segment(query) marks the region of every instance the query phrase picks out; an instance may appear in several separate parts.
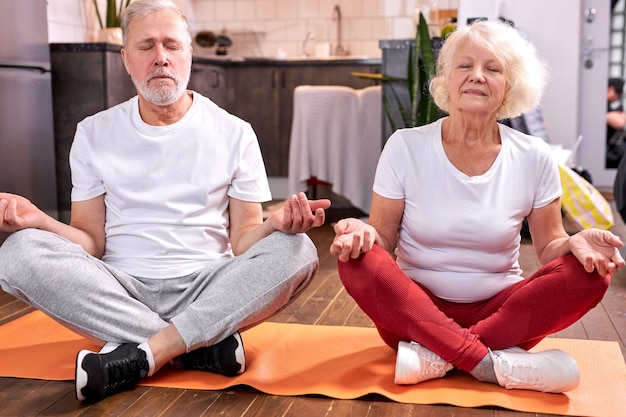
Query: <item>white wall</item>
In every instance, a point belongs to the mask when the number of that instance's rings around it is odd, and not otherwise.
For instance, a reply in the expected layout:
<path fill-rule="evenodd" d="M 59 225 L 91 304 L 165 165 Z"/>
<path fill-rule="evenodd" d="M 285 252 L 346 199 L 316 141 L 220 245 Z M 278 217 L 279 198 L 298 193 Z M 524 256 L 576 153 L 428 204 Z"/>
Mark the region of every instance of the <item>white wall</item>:
<path fill-rule="evenodd" d="M 210 30 L 218 33 L 222 31 L 231 32 L 253 31 L 259 34 L 262 47 L 262 54 L 266 56 L 275 56 L 279 48 L 286 52 L 290 58 L 302 55 L 302 44 L 308 32 L 313 32 L 317 42 L 328 42 L 336 45 L 337 33 L 337 22 L 332 19 L 334 6 L 339 5 L 342 16 L 342 42 L 349 50 L 351 54 L 379 57 L 381 53 L 378 45 L 379 39 L 410 38 L 414 36 L 413 10 L 415 6 L 415 0 L 215 0 L 195 0 L 192 21 L 192 30 Z"/>
<path fill-rule="evenodd" d="M 98 40 L 98 33 L 100 28 L 95 10 L 93 0 L 47 0 L 48 26 L 49 43 L 71 43 L 94 42 Z M 185 12 L 189 7 L 189 3 L 193 0 L 174 0 Z M 98 0 L 100 13 L 104 17 L 106 6 L 106 0 Z"/>
<path fill-rule="evenodd" d="M 575 141 L 579 134 L 579 128 L 577 120 L 579 101 L 579 91 L 580 63 L 579 51 L 580 39 L 580 0 L 551 0 L 553 7 L 545 7 L 545 0 L 526 0 L 522 3 L 510 1 L 510 14 L 515 17 L 515 25 L 527 33 L 529 37 L 546 60 L 550 68 L 551 78 L 542 101 L 542 108 L 551 143 L 561 144 L 566 148 L 571 149 L 574 145 Z M 555 22 L 558 22 L 558 36 L 555 32 Z"/>
<path fill-rule="evenodd" d="M 610 17 L 609 2 L 601 0 L 581 0 L 582 6 L 581 25 L 582 29 L 581 44 L 581 62 L 584 63 L 588 59 L 592 65 L 588 66 L 582 65 L 579 87 L 580 98 L 579 115 L 579 126 L 583 139 L 579 154 L 579 163 L 591 172 L 594 185 L 601 189 L 612 191 L 616 173 L 616 169 L 605 169 L 606 133 L 607 80 L 609 76 L 609 37 Z M 590 22 L 585 18 L 584 10 L 595 10 L 594 19 Z"/>
<path fill-rule="evenodd" d="M 48 32 L 49 42 L 54 43 L 87 42 L 94 41 L 96 36 L 97 23 L 92 0 L 48 0 L 47 4 L 48 24 Z"/>
<path fill-rule="evenodd" d="M 414 10 L 424 0 L 175 0 L 183 9 L 190 21 L 192 31 L 209 30 L 219 33 L 225 30 L 227 33 L 252 31 L 260 34 L 262 54 L 268 56 L 275 56 L 278 49 L 282 49 L 291 57 L 299 56 L 302 51 L 302 42 L 308 32 L 313 32 L 318 42 L 336 42 L 336 22 L 332 20 L 333 7 L 339 4 L 342 14 L 342 38 L 351 54 L 381 57 L 381 52 L 378 45 L 380 39 L 405 39 L 414 37 L 415 24 L 413 16 Z M 49 42 L 88 42 L 97 40 L 98 26 L 92 0 L 48 0 L 49 32 Z M 441 0 L 437 2 L 441 8 L 457 7 L 458 0 Z M 99 0 L 100 10 L 104 11 L 104 0 Z"/>
<path fill-rule="evenodd" d="M 577 118 L 579 97 L 577 88 L 572 86 L 578 86 L 579 70 L 578 57 L 580 0 L 551 0 L 551 7 L 545 7 L 545 0 L 526 0 L 522 2 L 510 0 L 460 0 L 459 22 L 465 22 L 466 18 L 484 16 L 494 20 L 501 15 L 514 21 L 515 25 L 534 43 L 541 55 L 549 65 L 551 78 L 541 103 L 544 119 L 550 142 L 568 148 L 572 148 L 578 134 Z M 555 22 L 558 22 L 558 33 L 555 33 Z"/>

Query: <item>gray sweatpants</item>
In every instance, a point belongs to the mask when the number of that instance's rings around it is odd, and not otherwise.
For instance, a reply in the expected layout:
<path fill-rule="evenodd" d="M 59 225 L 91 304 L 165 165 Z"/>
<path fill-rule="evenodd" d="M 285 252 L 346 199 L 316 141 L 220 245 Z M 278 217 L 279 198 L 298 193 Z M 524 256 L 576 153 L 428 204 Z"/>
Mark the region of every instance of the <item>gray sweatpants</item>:
<path fill-rule="evenodd" d="M 175 325 L 190 351 L 198 347 L 213 345 L 239 330 L 258 324 L 286 305 L 293 297 L 301 292 L 318 269 L 317 248 L 305 234 L 288 234 L 276 232 L 258 242 L 243 254 L 233 258 L 225 258 L 209 262 L 204 269 L 190 275 L 168 279 L 156 279 L 133 277 L 87 254 L 81 247 L 55 234 L 34 229 L 26 229 L 12 234 L 0 248 L 0 284 L 5 291 L 42 311 L 68 328 L 96 342 L 127 342 L 142 343 L 171 323 Z"/>

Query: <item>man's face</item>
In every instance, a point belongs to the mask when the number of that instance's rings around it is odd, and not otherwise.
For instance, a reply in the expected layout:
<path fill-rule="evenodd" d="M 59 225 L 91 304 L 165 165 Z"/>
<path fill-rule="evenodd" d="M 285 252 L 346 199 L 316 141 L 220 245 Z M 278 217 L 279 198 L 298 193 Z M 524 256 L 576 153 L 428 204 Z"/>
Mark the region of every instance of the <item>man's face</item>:
<path fill-rule="evenodd" d="M 192 55 L 192 49 L 190 43 L 190 37 L 183 19 L 177 14 L 170 11 L 160 11 L 132 21 L 128 28 L 126 43 L 122 51 L 122 56 L 127 71 L 130 75 L 139 93 L 149 102 L 156 105 L 170 105 L 180 98 L 186 90 L 190 75 Z"/>

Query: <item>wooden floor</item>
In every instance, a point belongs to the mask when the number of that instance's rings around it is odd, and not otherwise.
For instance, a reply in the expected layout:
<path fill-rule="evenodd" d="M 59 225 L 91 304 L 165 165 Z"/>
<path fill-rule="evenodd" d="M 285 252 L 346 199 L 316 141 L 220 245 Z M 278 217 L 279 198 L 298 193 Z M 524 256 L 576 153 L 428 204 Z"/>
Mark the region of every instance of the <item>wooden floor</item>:
<path fill-rule="evenodd" d="M 320 396 L 286 397 L 266 395 L 245 386 L 218 392 L 206 391 L 137 387 L 133 390 L 115 395 L 93 405 L 84 404 L 75 399 L 73 381 L 57 382 L 8 378 L 0 378 L 0 416 L 162 416 L 185 417 L 191 416 L 254 417 L 330 417 L 334 416 L 373 417 L 455 416 L 508 417 L 545 416 L 494 408 L 469 409 L 442 405 L 416 405 L 395 403 L 378 396 L 371 396 L 355 400 L 336 400 Z M 346 326 L 372 326 L 371 321 L 360 310 L 346 293 L 338 278 L 335 259 L 329 255 L 328 250 L 333 234 L 329 225 L 310 232 L 319 249 L 321 266 L 317 276 L 304 294 L 271 321 Z M 625 355 L 626 327 L 626 271 L 622 271 L 613 281 L 602 303 L 575 324 L 553 337 L 617 341 Z M 32 311 L 27 306 L 0 290 L 0 325 Z M 527 276 L 538 267 L 527 242 L 523 246 L 521 262 Z M 614 231 L 626 240 L 626 227 L 617 217 Z"/>

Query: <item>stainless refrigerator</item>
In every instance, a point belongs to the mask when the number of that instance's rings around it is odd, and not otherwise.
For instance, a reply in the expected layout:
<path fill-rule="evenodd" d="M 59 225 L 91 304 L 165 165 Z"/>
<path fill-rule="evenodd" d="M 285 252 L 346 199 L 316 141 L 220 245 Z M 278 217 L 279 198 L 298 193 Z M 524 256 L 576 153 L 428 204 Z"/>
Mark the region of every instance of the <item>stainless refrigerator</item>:
<path fill-rule="evenodd" d="M 29 199 L 40 208 L 52 216 L 57 217 L 57 203 L 51 82 L 47 21 L 47 0 L 31 0 L 9 1 L 1 0 L 0 5 L 0 191 L 20 194 Z M 0 244 L 7 236 L 0 233 Z"/>

